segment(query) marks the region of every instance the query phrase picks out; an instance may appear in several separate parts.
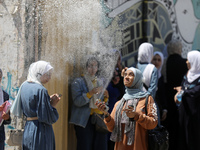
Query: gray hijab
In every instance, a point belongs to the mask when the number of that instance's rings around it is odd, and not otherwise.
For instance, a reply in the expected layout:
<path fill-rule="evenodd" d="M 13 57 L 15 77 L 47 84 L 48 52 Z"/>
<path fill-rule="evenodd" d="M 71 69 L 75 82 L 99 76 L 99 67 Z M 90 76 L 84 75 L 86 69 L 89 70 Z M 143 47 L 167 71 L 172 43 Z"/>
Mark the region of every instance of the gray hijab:
<path fill-rule="evenodd" d="M 139 100 L 139 99 L 145 97 L 149 95 L 149 93 L 147 92 L 142 91 L 143 84 L 142 79 L 143 76 L 142 75 L 141 71 L 135 68 L 131 67 L 126 70 L 130 70 L 134 73 L 135 77 L 131 87 L 130 88 L 126 87 L 126 92 L 123 97 L 118 104 L 116 108 L 115 119 L 114 117 L 115 123 L 114 129 L 111 135 L 110 139 L 115 142 L 118 142 L 122 140 L 122 136 L 121 125 L 123 123 L 125 123 L 125 127 L 124 132 L 128 138 L 127 145 L 132 145 L 134 141 L 135 133 L 135 121 L 130 121 L 125 112 L 122 112 L 122 116 L 121 113 L 122 109 L 125 103 L 127 103 L 128 100 L 132 101 L 132 103 L 136 109 L 136 107 Z"/>

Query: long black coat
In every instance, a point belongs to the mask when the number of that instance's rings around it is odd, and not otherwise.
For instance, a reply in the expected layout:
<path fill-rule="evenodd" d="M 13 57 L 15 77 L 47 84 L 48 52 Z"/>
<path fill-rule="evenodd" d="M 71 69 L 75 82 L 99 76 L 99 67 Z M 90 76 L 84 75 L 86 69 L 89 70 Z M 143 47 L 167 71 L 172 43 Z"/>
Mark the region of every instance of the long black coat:
<path fill-rule="evenodd" d="M 174 95 L 176 94 L 176 90 L 173 89 L 173 88 L 181 85 L 184 76 L 187 72 L 188 68 L 187 69 L 186 59 L 182 58 L 179 54 L 173 54 L 168 57 L 166 64 L 166 72 L 167 82 L 166 86 L 167 104 L 167 108 L 168 112 L 166 122 L 166 126 L 169 132 L 169 150 L 172 150 L 177 149 L 178 122 L 178 108 L 175 103 L 174 100 Z"/>
<path fill-rule="evenodd" d="M 173 54 L 168 57 L 166 65 L 166 70 L 167 84 L 166 91 L 168 98 L 168 105 L 166 105 L 170 108 L 167 110 L 174 109 L 172 110 L 176 109 L 176 104 L 174 102 L 174 95 L 176 94 L 176 90 L 173 89 L 173 88 L 181 85 L 184 76 L 187 72 L 188 68 L 187 69 L 186 59 L 182 58 L 179 54 Z"/>
<path fill-rule="evenodd" d="M 186 76 L 185 76 L 183 81 L 182 88 L 183 90 L 184 88 L 184 92 L 182 96 L 182 102 L 179 108 L 179 138 L 178 136 L 179 144 L 179 149 L 177 150 L 199 150 L 200 148 L 200 142 L 199 144 L 200 138 L 200 77 L 195 80 L 191 83 L 188 82 Z"/>

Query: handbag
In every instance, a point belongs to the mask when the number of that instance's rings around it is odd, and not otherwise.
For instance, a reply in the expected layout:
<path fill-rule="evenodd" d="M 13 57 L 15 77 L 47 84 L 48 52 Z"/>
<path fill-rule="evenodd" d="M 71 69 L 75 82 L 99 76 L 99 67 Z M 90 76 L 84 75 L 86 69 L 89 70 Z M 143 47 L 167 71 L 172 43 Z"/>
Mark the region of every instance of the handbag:
<path fill-rule="evenodd" d="M 169 133 L 165 127 L 161 125 L 158 125 L 157 127 L 151 130 L 148 130 L 148 150 L 168 150 L 169 146 Z M 145 104 L 145 110 L 147 115 L 147 109 L 146 111 L 148 102 L 148 96 L 147 96 Z"/>
<path fill-rule="evenodd" d="M 109 132 L 106 125 L 104 121 L 104 119 L 103 115 L 102 115 L 95 113 L 92 115 L 91 122 L 91 123 L 95 125 L 96 132 L 97 131 L 103 133 L 108 133 Z"/>
<path fill-rule="evenodd" d="M 21 146 L 22 145 L 22 141 L 24 129 L 10 129 L 7 131 L 7 135 L 6 142 L 9 146 Z"/>
<path fill-rule="evenodd" d="M 149 150 L 168 150 L 169 146 L 169 134 L 167 130 L 164 126 L 157 126 L 155 129 L 151 130 L 148 131 L 148 144 Z"/>

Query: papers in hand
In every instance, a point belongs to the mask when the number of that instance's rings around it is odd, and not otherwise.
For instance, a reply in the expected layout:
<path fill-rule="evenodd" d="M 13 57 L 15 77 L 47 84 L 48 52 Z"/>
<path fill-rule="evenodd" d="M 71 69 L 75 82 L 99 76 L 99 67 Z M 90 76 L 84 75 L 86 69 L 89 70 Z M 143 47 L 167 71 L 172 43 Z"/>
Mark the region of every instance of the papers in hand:
<path fill-rule="evenodd" d="M 2 117 L 3 113 L 3 112 L 8 113 L 9 109 L 10 111 L 11 105 L 12 105 L 10 101 L 6 101 L 5 103 L 6 103 L 4 106 L 2 111 L 0 111 L 0 126 L 1 126 L 4 120 Z M 3 105 L 3 104 L 2 103 L 2 105 Z"/>

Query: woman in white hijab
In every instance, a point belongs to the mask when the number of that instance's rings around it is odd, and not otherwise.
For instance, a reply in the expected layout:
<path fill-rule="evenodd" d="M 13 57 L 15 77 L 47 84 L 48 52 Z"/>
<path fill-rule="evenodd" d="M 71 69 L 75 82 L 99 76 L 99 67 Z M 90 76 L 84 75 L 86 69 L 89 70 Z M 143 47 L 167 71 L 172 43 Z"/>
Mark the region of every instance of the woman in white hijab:
<path fill-rule="evenodd" d="M 200 73 L 200 52 L 196 50 L 195 50 L 188 52 L 187 59 L 187 65 L 189 70 L 187 74 L 184 77 L 182 82 L 181 87 L 174 88 L 178 91 L 174 98 L 175 102 L 180 104 L 179 109 L 179 131 L 178 142 L 179 140 L 178 147 L 179 145 L 178 150 L 189 150 L 200 149 L 200 143 L 199 145 L 200 137 L 200 128 L 199 130 L 200 124 Z M 178 100 L 177 97 L 181 90 L 183 91 L 182 98 L 182 100 Z"/>
<path fill-rule="evenodd" d="M 155 51 L 154 54 L 152 61 L 152 64 L 154 64 L 158 71 L 158 81 L 156 94 L 155 98 L 159 108 L 161 117 L 161 121 L 164 121 L 166 119 L 167 115 L 167 101 L 166 97 L 164 81 L 164 77 L 161 72 L 164 60 L 164 58 L 163 53 L 159 52 L 160 51 Z M 161 124 L 165 126 L 165 122 L 161 122 L 163 123 Z"/>
<path fill-rule="evenodd" d="M 151 63 L 153 56 L 153 52 L 154 50 L 152 44 L 148 43 L 143 43 L 139 46 L 138 55 L 138 61 L 137 68 L 143 73 L 144 79 L 143 84 L 144 82 L 144 86 L 143 90 L 149 92 L 154 99 L 155 97 L 157 87 L 158 77 L 157 68 L 152 64 Z"/>
<path fill-rule="evenodd" d="M 58 120 L 58 113 L 55 107 L 60 99 L 58 94 L 54 94 L 50 97 L 47 90 L 43 85 L 47 83 L 51 78 L 53 67 L 48 62 L 44 61 L 37 61 L 30 65 L 27 79 L 21 86 L 18 92 L 17 96 L 11 109 L 11 113 L 16 116 L 21 117 L 23 113 L 27 118 L 26 124 L 24 129 L 23 140 L 23 145 L 22 143 L 23 150 L 55 150 L 55 139 L 53 130 L 52 125 L 54 123 Z"/>
<path fill-rule="evenodd" d="M 142 73 L 144 78 L 143 83 L 143 90 L 149 92 L 152 97 L 154 98 L 156 105 L 157 105 L 157 100 L 155 98 L 157 88 L 158 78 L 158 73 L 157 69 L 151 62 L 153 58 L 153 53 L 154 49 L 152 44 L 145 42 L 140 45 L 138 51 L 138 60 L 137 67 Z M 158 123 L 160 122 L 160 113 L 158 105 L 157 107 L 158 119 L 159 120 Z"/>

